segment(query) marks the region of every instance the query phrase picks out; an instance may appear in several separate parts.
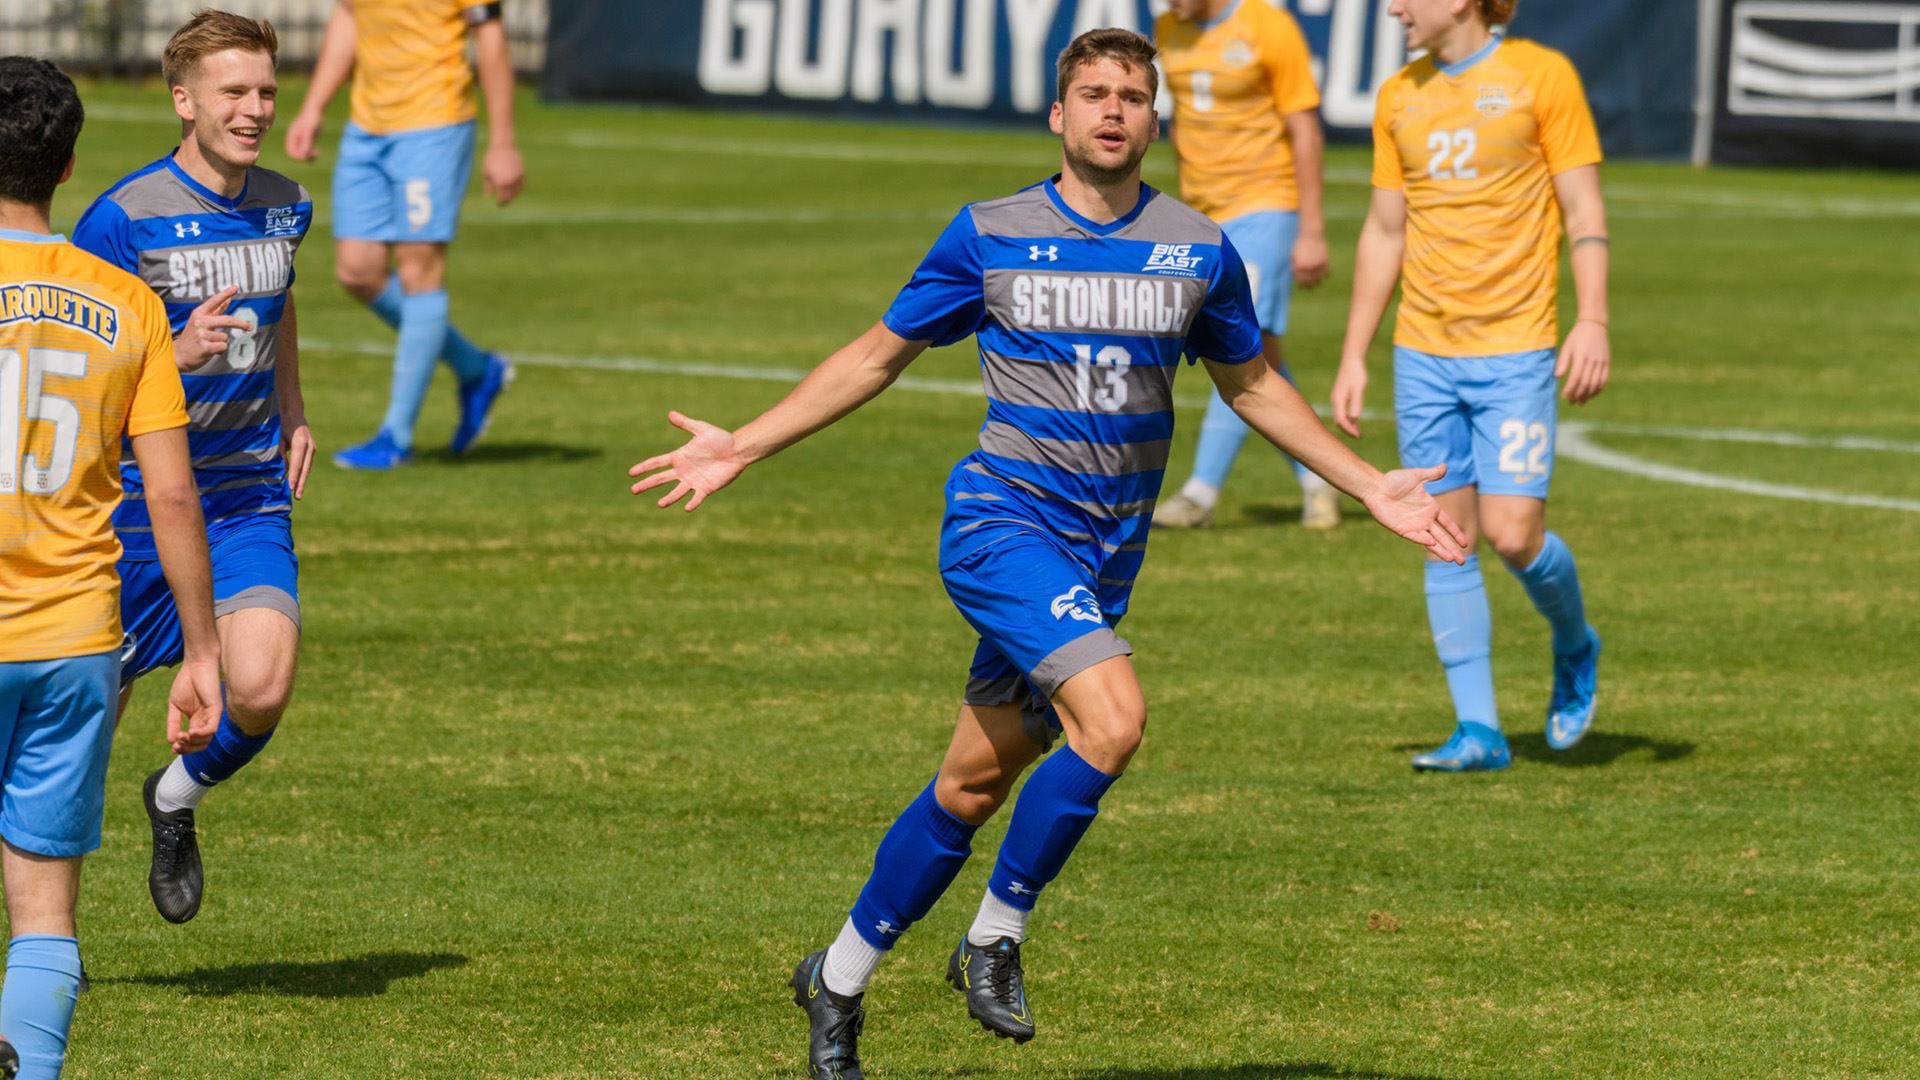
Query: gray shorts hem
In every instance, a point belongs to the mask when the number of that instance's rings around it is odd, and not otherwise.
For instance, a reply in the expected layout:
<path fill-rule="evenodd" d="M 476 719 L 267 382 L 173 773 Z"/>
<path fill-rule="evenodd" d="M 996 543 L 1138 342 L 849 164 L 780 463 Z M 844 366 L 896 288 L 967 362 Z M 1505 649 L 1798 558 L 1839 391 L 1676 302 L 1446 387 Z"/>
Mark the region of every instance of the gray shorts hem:
<path fill-rule="evenodd" d="M 270 585 L 254 585 L 230 596 L 214 601 L 214 613 L 217 619 L 241 610 L 252 609 L 266 609 L 279 612 L 291 620 L 298 629 L 301 623 L 299 604 L 295 598 L 284 590 Z"/>
<path fill-rule="evenodd" d="M 1072 677 L 1094 665 L 1114 657 L 1131 655 L 1133 650 L 1127 641 L 1117 636 L 1110 627 L 1102 626 L 1061 646 L 1041 661 L 1029 676 L 1033 683 L 1051 700 L 1061 686 Z"/>

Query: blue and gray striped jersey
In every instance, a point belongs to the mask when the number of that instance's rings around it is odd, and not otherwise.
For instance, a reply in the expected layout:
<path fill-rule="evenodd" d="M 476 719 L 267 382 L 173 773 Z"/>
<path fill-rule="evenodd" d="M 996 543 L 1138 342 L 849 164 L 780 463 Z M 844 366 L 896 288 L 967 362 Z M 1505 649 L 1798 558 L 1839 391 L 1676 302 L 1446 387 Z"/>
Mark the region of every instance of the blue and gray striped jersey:
<path fill-rule="evenodd" d="M 74 231 L 75 244 L 141 278 L 164 301 L 174 333 L 179 334 L 194 307 L 230 286 L 239 288 L 231 314 L 252 324 L 230 333 L 228 351 L 183 377 L 189 417 L 189 445 L 210 536 L 219 534 L 220 523 L 255 514 L 289 510 L 291 499 L 285 476 L 275 379 L 278 332 L 294 277 L 293 258 L 313 219 L 310 195 L 300 184 L 267 169 L 252 168 L 240 197 L 230 200 L 196 182 L 169 155 L 124 178 L 87 208 Z M 129 560 L 156 559 L 140 475 L 129 448 L 123 450 L 122 471 L 125 495 L 113 521 Z"/>
<path fill-rule="evenodd" d="M 1095 541 L 1107 555 L 1141 551 L 1166 466 L 1173 427 L 1172 385 L 1182 357 L 1240 364 L 1260 354 L 1262 342 L 1244 266 L 1215 221 L 1143 184 L 1141 200 L 1129 214 L 1111 223 L 1098 224 L 1069 209 L 1050 180 L 997 200 L 967 206 L 948 226 L 883 318 L 900 337 L 946 345 L 976 334 L 988 404 L 978 448 L 955 471 L 956 484 L 968 473 L 997 479 L 1027 494 L 1050 530 L 1069 539 Z"/>

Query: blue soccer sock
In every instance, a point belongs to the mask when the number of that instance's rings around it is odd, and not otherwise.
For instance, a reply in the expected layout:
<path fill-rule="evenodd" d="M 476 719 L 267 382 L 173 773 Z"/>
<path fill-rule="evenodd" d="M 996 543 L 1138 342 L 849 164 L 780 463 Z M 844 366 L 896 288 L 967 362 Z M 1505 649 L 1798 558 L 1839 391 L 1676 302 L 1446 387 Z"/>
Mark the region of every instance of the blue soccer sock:
<path fill-rule="evenodd" d="M 926 915 L 957 875 L 969 855 L 976 827 L 958 819 L 938 803 L 933 782 L 895 820 L 877 848 L 873 871 L 848 916 L 861 938 L 878 950 L 888 950 L 907 928 Z"/>
<path fill-rule="evenodd" d="M 22 1061 L 17 1080 L 56 1080 L 62 1068 L 75 1007 L 81 971 L 81 961 L 76 938 L 52 935 L 29 934 L 12 937 L 7 954 L 4 986 L 0 988 L 0 1033 L 11 1043 Z"/>
<path fill-rule="evenodd" d="M 468 383 L 485 373 L 488 355 L 449 322 L 446 329 L 446 337 L 439 357 L 450 365 L 462 385 Z M 390 327 L 397 329 L 401 324 L 403 292 L 397 275 L 390 275 L 384 288 L 369 304 L 369 309 Z"/>
<path fill-rule="evenodd" d="M 1217 494 L 1224 485 L 1231 468 L 1249 433 L 1248 427 L 1214 389 L 1211 393 L 1199 437 L 1192 476 L 1182 493 L 1211 509 L 1208 497 L 1217 498 Z M 1207 490 L 1197 499 L 1195 487 L 1203 487 Z"/>
<path fill-rule="evenodd" d="M 404 295 L 400 302 L 400 317 L 389 405 L 382 426 L 402 449 L 411 449 L 414 424 L 432 376 L 434 364 L 445 342 L 447 326 L 448 298 L 444 289 L 423 293 Z"/>
<path fill-rule="evenodd" d="M 1508 568 L 1522 585 L 1536 608 L 1548 621 L 1552 629 L 1552 649 L 1558 655 L 1574 654 L 1586 647 L 1589 641 L 1582 591 L 1574 559 L 1569 548 L 1556 534 L 1547 531 L 1543 546 L 1534 560 L 1523 569 Z"/>
<path fill-rule="evenodd" d="M 1018 798 L 987 887 L 1005 904 L 1024 911 L 1032 911 L 1040 891 L 1055 878 L 1096 816 L 1099 799 L 1117 779 L 1089 765 L 1069 745 L 1056 750 L 1032 772 Z"/>
<path fill-rule="evenodd" d="M 1458 722 L 1477 722 L 1496 730 L 1500 728 L 1494 693 L 1491 662 L 1491 616 L 1477 555 L 1468 557 L 1464 565 L 1435 561 L 1425 563 L 1425 588 L 1430 626 L 1438 655 L 1445 671 Z"/>
<path fill-rule="evenodd" d="M 182 756 L 181 763 L 190 778 L 203 786 L 211 786 L 227 779 L 254 758 L 266 746 L 273 736 L 273 729 L 259 736 L 249 735 L 235 724 L 229 711 L 223 711 L 219 724 L 209 746 Z"/>

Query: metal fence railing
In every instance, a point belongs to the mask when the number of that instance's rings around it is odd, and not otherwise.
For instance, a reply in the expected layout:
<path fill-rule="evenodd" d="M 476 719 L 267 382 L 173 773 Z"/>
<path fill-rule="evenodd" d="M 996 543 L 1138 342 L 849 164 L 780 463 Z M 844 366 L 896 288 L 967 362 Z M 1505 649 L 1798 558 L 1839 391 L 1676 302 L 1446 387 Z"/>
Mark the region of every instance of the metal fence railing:
<path fill-rule="evenodd" d="M 131 74 L 157 73 L 160 54 L 166 40 L 195 11 L 213 6 L 272 21 L 281 41 L 280 63 L 285 68 L 310 68 L 336 0 L 0 0 L 0 55 L 34 55 L 49 58 L 71 70 Z M 537 74 L 545 64 L 549 0 L 505 0 L 505 20 L 517 70 L 524 74 Z"/>

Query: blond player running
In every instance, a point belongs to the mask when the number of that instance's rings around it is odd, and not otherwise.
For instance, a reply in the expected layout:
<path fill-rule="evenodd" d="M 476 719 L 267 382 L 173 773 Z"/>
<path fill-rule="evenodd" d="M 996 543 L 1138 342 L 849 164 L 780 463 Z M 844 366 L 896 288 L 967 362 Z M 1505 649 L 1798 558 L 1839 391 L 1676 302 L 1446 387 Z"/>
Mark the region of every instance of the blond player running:
<path fill-rule="evenodd" d="M 1594 718 L 1599 637 L 1586 622 L 1580 582 L 1569 547 L 1545 527 L 1546 496 L 1553 466 L 1557 377 L 1568 402 L 1583 404 L 1605 388 L 1610 364 L 1607 324 L 1608 241 L 1597 167 L 1603 156 L 1579 77 L 1567 58 L 1550 49 L 1493 32 L 1511 19 L 1516 0 L 1393 0 L 1388 11 L 1405 25 L 1408 48 L 1428 52 L 1382 86 L 1377 102 L 1372 202 L 1358 247 L 1351 315 L 1331 403 L 1339 427 L 1356 437 L 1367 379 L 1366 353 L 1398 281 L 1403 291 L 1394 340 L 1395 403 L 1401 456 L 1406 467 L 1446 466 L 1446 476 L 1428 488 L 1475 540 L 1483 534 L 1552 628 L 1553 687 L 1546 725 L 1548 746 L 1564 751 L 1585 736 Z M 1445 745 L 1412 759 L 1415 769 L 1454 771 L 1501 769 L 1512 763 L 1493 700 L 1490 612 L 1477 557 L 1461 565 L 1429 560 L 1425 578 L 1430 625 L 1455 705 L 1457 728 Z M 1579 309 L 1556 359 L 1558 262 L 1564 218 Z"/>

